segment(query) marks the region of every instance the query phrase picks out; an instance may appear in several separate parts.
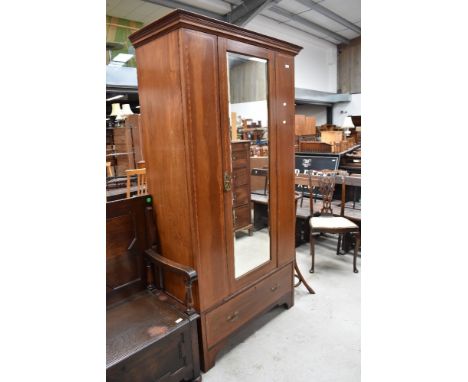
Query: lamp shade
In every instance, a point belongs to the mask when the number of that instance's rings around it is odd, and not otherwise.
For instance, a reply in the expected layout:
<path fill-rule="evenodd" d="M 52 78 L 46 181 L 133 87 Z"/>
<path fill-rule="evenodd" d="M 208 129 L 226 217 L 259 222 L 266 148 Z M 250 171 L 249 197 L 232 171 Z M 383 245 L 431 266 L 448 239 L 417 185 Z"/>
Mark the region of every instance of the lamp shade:
<path fill-rule="evenodd" d="M 112 111 L 110 115 L 111 116 L 120 116 L 122 111 L 120 107 L 120 103 L 113 103 L 112 106 Z"/>
<path fill-rule="evenodd" d="M 343 124 L 342 125 L 343 128 L 350 128 L 354 127 L 354 125 L 352 121 L 352 118 L 349 116 L 347 116 L 344 120 Z"/>
<path fill-rule="evenodd" d="M 124 115 L 125 116 L 134 114 L 131 109 L 129 104 L 123 104 L 122 107 L 122 111 L 121 109 L 122 115 Z"/>

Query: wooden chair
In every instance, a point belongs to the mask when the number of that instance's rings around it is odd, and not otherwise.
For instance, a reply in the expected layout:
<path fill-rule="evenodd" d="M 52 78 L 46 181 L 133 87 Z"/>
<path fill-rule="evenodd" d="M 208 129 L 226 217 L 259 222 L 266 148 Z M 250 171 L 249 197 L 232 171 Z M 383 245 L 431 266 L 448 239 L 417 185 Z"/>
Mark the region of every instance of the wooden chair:
<path fill-rule="evenodd" d="M 137 168 L 139 169 L 134 169 L 126 170 L 127 182 L 127 192 L 126 197 L 130 199 L 131 193 L 131 176 L 137 175 L 137 184 L 136 195 L 138 196 L 142 195 L 147 194 L 147 187 L 146 168 Z"/>
<path fill-rule="evenodd" d="M 107 176 L 109 177 L 113 177 L 113 172 L 111 164 L 112 163 L 108 161 L 107 163 L 106 161 L 106 166 Z"/>
<path fill-rule="evenodd" d="M 322 199 L 322 207 L 320 211 L 320 216 L 314 216 L 313 205 L 312 198 L 310 203 L 311 217 L 309 221 L 310 227 L 310 250 L 312 261 L 309 273 L 314 273 L 315 257 L 315 242 L 314 233 L 327 233 L 338 234 L 337 255 L 339 253 L 342 235 L 348 233 L 354 234 L 356 240 L 353 259 L 353 269 L 354 273 L 359 273 L 356 264 L 358 250 L 360 246 L 360 231 L 359 226 L 352 221 L 344 217 L 345 201 L 345 180 L 342 171 L 325 171 L 309 174 L 309 186 L 311 190 L 313 189 L 317 190 Z M 334 216 L 332 208 L 332 200 L 335 187 L 336 177 L 342 177 L 342 199 L 340 216 Z"/>
<path fill-rule="evenodd" d="M 106 240 L 106 380 L 118 382 L 151 381 L 201 381 L 198 333 L 197 328 L 199 316 L 193 308 L 192 285 L 198 278 L 195 270 L 165 258 L 159 253 L 159 244 L 150 196 L 141 196 L 107 203 Z M 168 271 L 180 276 L 180 286 L 186 290 L 185 301 L 177 301 L 165 292 L 164 281 Z"/>

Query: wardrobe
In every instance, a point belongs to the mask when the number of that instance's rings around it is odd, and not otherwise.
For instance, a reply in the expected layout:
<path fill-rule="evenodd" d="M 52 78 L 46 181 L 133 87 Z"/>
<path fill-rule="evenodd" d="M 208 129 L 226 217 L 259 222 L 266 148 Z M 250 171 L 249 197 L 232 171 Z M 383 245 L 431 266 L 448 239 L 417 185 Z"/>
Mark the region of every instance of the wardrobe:
<path fill-rule="evenodd" d="M 154 199 L 162 253 L 165 257 L 194 268 L 199 275 L 194 287 L 194 307 L 200 315 L 199 331 L 201 347 L 202 370 L 206 371 L 214 365 L 216 355 L 225 344 L 228 337 L 254 318 L 277 305 L 283 305 L 289 308 L 294 304 L 293 274 L 295 243 L 294 150 L 294 59 L 301 47 L 229 24 L 182 10 L 177 10 L 144 27 L 130 36 L 136 55 L 144 156 L 146 161 L 148 188 Z M 175 274 L 165 276 L 165 289 L 173 296 L 183 302 L 185 290 Z M 252 225 L 255 211 L 262 213 L 265 224 L 254 229 Z M 236 121 L 229 121 L 234 114 L 240 121 L 237 129 Z"/>

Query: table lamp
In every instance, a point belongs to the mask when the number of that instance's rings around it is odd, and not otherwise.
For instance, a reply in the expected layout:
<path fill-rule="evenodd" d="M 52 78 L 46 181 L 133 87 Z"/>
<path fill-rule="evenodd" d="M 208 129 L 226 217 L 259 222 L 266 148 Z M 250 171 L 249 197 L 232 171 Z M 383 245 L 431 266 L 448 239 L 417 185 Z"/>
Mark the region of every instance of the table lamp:
<path fill-rule="evenodd" d="M 349 136 L 350 134 L 349 128 L 353 128 L 354 126 L 353 121 L 352 123 L 352 119 L 350 116 L 346 116 L 342 125 L 342 128 L 345 132 L 345 136 Z"/>
<path fill-rule="evenodd" d="M 123 116 L 133 115 L 134 114 L 131 109 L 129 104 L 124 104 L 123 103 L 121 112 Z"/>
<path fill-rule="evenodd" d="M 120 126 L 120 122 L 123 118 L 122 110 L 120 106 L 120 103 L 113 103 L 112 106 L 112 110 L 110 116 L 111 116 L 115 117 L 115 121 L 117 124 L 117 126 Z"/>

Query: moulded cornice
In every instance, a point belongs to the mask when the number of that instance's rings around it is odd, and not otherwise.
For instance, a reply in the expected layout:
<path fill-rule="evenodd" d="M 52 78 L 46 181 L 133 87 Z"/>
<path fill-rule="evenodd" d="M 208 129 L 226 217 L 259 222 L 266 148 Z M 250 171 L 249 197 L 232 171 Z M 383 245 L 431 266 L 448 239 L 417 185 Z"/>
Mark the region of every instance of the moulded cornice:
<path fill-rule="evenodd" d="M 142 28 L 128 37 L 136 48 L 162 35 L 181 28 L 192 29 L 236 40 L 289 54 L 297 55 L 302 48 L 297 45 L 242 28 L 235 25 L 224 22 L 184 10 L 178 9 Z"/>

